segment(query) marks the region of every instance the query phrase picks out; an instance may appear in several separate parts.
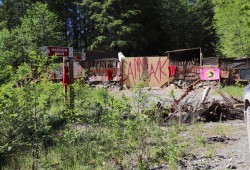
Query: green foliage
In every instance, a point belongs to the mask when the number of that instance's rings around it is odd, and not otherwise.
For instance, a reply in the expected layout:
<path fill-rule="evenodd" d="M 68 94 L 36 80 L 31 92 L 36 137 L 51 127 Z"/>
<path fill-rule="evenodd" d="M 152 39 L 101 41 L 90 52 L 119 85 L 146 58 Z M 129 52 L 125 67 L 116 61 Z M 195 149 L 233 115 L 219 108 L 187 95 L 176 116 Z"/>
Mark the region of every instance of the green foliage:
<path fill-rule="evenodd" d="M 142 113 L 142 111 L 146 106 L 147 103 L 148 105 L 148 96 L 149 98 L 147 91 L 143 88 L 145 87 L 145 83 L 143 82 L 139 83 L 133 90 L 134 96 L 133 95 L 134 104 L 134 108 L 138 109 L 137 110 L 137 113 L 140 114 Z"/>
<path fill-rule="evenodd" d="M 42 76 L 35 76 L 30 73 L 44 69 L 37 69 L 40 67 L 46 67 L 47 65 L 40 65 L 37 63 L 45 63 L 46 58 L 35 57 L 33 55 L 29 61 L 33 61 L 32 66 L 24 64 L 18 68 L 17 73 L 10 83 L 1 86 L 0 91 L 0 128 L 3 129 L 0 134 L 0 156 L 3 161 L 0 165 L 7 168 L 20 167 L 26 169 L 40 169 L 44 168 L 49 169 L 53 167 L 64 169 L 82 169 L 115 168 L 130 169 L 133 165 L 140 169 L 147 169 L 150 164 L 163 161 L 167 161 L 171 167 L 175 167 L 177 159 L 181 156 L 178 143 L 177 133 L 178 129 L 166 133 L 157 125 L 142 114 L 141 111 L 148 100 L 148 96 L 144 89 L 143 83 L 134 89 L 134 96 L 132 100 L 124 96 L 120 99 L 115 98 L 109 94 L 106 89 L 94 89 L 86 85 L 79 83 L 73 85 L 75 92 L 75 107 L 74 112 L 69 112 L 67 106 L 64 104 L 61 84 L 49 82 Z M 163 157 L 158 157 L 157 154 L 153 154 L 157 148 L 161 148 L 165 151 L 161 153 Z M 23 82 L 17 87 L 13 87 L 13 81 Z M 130 105 L 136 102 L 135 109 Z M 168 141 L 163 139 L 167 137 Z"/>
<path fill-rule="evenodd" d="M 46 46 L 51 44 L 55 45 L 59 45 L 61 36 L 62 35 L 59 28 L 63 25 L 59 22 L 59 21 L 57 16 L 55 14 L 48 10 L 48 5 L 37 2 L 37 3 L 33 4 L 30 9 L 27 10 L 27 14 L 21 19 L 21 25 L 19 29 L 18 30 L 20 42 L 24 47 L 26 51 L 29 51 L 34 50 L 39 47 Z"/>
<path fill-rule="evenodd" d="M 214 24 L 217 33 L 219 37 L 219 41 L 218 52 L 223 55 L 227 57 L 245 57 L 250 55 L 250 33 L 249 35 L 250 29 L 250 22 L 249 20 L 250 16 L 249 12 L 250 6 L 250 2 L 247 0 L 231 0 L 226 2 L 223 0 L 214 0 L 215 8 Z"/>
<path fill-rule="evenodd" d="M 89 36 L 94 38 L 89 39 L 89 43 L 88 48 L 91 49 L 116 49 L 123 48 L 125 49 L 132 46 L 132 40 L 134 39 L 133 35 L 134 35 L 136 31 L 140 26 L 133 18 L 136 18 L 141 11 L 138 8 L 137 3 L 130 3 L 117 0 L 113 1 L 102 1 L 84 0 L 80 5 L 87 11 L 86 15 L 89 19 L 84 21 L 91 25 L 90 26 L 96 28 Z"/>
<path fill-rule="evenodd" d="M 214 28 L 212 26 L 213 10 L 213 6 L 211 0 L 198 0 L 194 1 L 178 0 L 164 0 L 160 2 L 159 10 L 161 15 L 161 22 L 162 32 L 165 37 L 165 41 L 167 42 L 165 46 L 169 49 L 176 49 L 196 47 L 202 47 L 206 56 L 214 54 L 214 47 L 213 47 L 216 42 L 216 37 Z"/>
<path fill-rule="evenodd" d="M 10 68 L 16 69 L 18 67 L 24 62 L 29 62 L 29 56 L 31 51 L 39 52 L 41 47 L 45 45 L 51 45 L 49 44 L 58 45 L 61 34 L 58 29 L 61 25 L 57 19 L 56 15 L 47 10 L 47 5 L 40 3 L 36 3 L 28 10 L 26 15 L 21 19 L 21 25 L 14 28 L 10 31 L 6 29 L 0 30 L 0 52 L 1 50 L 0 59 L 0 84 L 7 82 L 10 78 L 12 74 Z"/>
<path fill-rule="evenodd" d="M 191 20 L 189 25 L 187 26 L 190 28 L 196 28 L 191 30 L 189 33 L 190 34 L 187 41 L 191 41 L 193 48 L 194 46 L 198 47 L 202 47 L 202 52 L 204 56 L 210 56 L 215 54 L 215 47 L 217 43 L 218 39 L 215 29 L 213 26 L 214 9 L 213 11 L 214 6 L 212 2 L 212 0 L 196 0 L 194 4 L 192 5 L 190 10 L 191 16 Z"/>
<path fill-rule="evenodd" d="M 170 128 L 168 132 L 169 133 L 168 138 L 168 144 L 166 149 L 167 155 L 167 159 L 171 170 L 172 169 L 177 169 L 177 160 L 182 156 L 183 152 L 183 146 L 180 145 L 180 140 L 177 134 L 178 132 L 175 126 L 174 126 Z"/>
<path fill-rule="evenodd" d="M 23 17 L 25 13 L 27 8 L 31 5 L 32 1 L 30 0 L 10 0 L 6 1 L 4 0 L 0 2 L 0 14 L 1 12 L 0 20 L 0 30 L 4 28 L 8 29 L 9 30 L 13 29 L 20 24 L 20 17 Z"/>
<path fill-rule="evenodd" d="M 72 46 L 78 50 L 86 49 L 105 50 L 121 50 L 128 55 L 161 55 L 167 50 L 196 47 L 202 47 L 205 56 L 213 56 L 217 48 L 217 54 L 229 57 L 245 56 L 249 55 L 249 2 L 246 0 L 232 0 L 228 1 L 220 0 L 197 0 L 193 1 L 181 0 L 168 0 L 158 1 L 150 0 L 126 1 L 114 0 L 110 1 L 84 0 L 83 1 L 75 0 L 70 1 L 62 0 L 47 1 L 43 4 L 46 1 L 16 0 L 18 1 L 9 0 L 0 2 L 0 30 L 6 29 L 16 36 L 9 41 L 4 41 L 16 45 L 14 58 L 28 50 L 45 45 L 53 45 Z"/>
<path fill-rule="evenodd" d="M 0 31 L 0 52 L 1 50 L 0 59 L 0 84 L 2 84 L 9 81 L 9 80 L 12 75 L 12 64 L 13 66 L 15 62 L 19 55 L 19 53 L 15 53 L 14 49 L 13 51 L 12 48 L 17 46 L 13 45 L 17 42 L 14 40 L 14 33 L 7 30 L 8 29 L 2 29 L 4 30 Z"/>
<path fill-rule="evenodd" d="M 171 90 L 169 94 L 169 97 L 173 98 L 174 100 L 175 98 L 175 91 L 173 90 Z"/>
<path fill-rule="evenodd" d="M 46 76 L 37 76 L 42 74 L 36 66 L 50 68 L 46 65 L 42 65 L 46 59 L 37 57 L 33 64 L 34 68 L 24 63 L 17 68 L 15 76 L 11 76 L 11 81 L 1 86 L 0 91 L 0 106 L 1 104 L 0 113 L 0 128 L 2 129 L 0 135 L 0 157 L 8 157 L 9 153 L 16 155 L 20 151 L 32 151 L 33 159 L 33 166 L 36 167 L 36 161 L 39 156 L 39 151 L 41 147 L 48 146 L 52 144 L 54 132 L 50 125 L 50 120 L 51 114 L 56 111 L 57 114 L 61 110 L 66 109 L 63 107 L 57 107 L 57 111 L 53 108 L 57 104 L 57 100 L 62 100 L 62 95 L 59 91 L 58 85 L 43 79 Z"/>
<path fill-rule="evenodd" d="M 234 97 L 242 97 L 243 95 L 244 90 L 244 86 L 243 86 L 239 84 L 237 85 L 236 83 L 236 86 L 226 86 L 221 89 L 223 91 L 224 91 L 230 95 Z"/>
<path fill-rule="evenodd" d="M 0 47 L 1 53 L 0 62 L 1 66 L 4 65 L 9 64 L 13 64 L 13 60 L 14 62 L 15 58 L 12 58 L 16 55 L 14 51 L 11 50 L 11 48 L 15 42 L 16 41 L 12 38 L 14 37 L 13 33 L 12 33 L 8 30 L 6 29 L 4 29 L 0 31 Z"/>

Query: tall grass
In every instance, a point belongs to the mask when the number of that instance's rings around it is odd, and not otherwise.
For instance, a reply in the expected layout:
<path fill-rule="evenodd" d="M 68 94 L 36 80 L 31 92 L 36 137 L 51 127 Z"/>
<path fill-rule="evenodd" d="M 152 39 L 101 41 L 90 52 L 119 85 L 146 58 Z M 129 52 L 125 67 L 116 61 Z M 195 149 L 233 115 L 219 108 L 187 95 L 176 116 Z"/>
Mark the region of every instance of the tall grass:
<path fill-rule="evenodd" d="M 37 157 L 33 160 L 32 149 L 27 146 L 26 149 L 20 148 L 16 151 L 13 150 L 13 154 L 17 157 L 15 161 L 10 155 L 10 161 L 2 166 L 3 169 L 13 169 L 17 164 L 22 169 L 100 169 L 130 169 L 134 168 L 141 169 L 147 169 L 150 165 L 162 163 L 168 163 L 171 169 L 175 169 L 178 166 L 177 161 L 182 155 L 183 147 L 180 147 L 181 140 L 178 136 L 176 125 L 168 128 L 170 130 L 162 130 L 156 123 L 145 116 L 142 112 L 143 106 L 148 102 L 147 95 L 141 86 L 134 89 L 135 97 L 130 99 L 126 97 L 119 98 L 115 98 L 110 95 L 106 89 L 93 89 L 88 86 L 80 84 L 74 84 L 75 94 L 75 107 L 74 112 L 61 111 L 56 113 L 56 109 L 52 109 L 54 113 L 52 116 L 44 117 L 46 126 L 53 130 L 53 135 L 48 135 L 52 142 L 46 145 L 39 143 L 36 151 Z M 42 140 L 42 136 L 38 133 L 38 137 Z"/>
<path fill-rule="evenodd" d="M 225 92 L 234 97 L 242 97 L 243 95 L 244 90 L 244 86 L 240 85 L 237 85 L 237 84 L 233 86 L 226 86 L 221 89 L 224 93 Z"/>

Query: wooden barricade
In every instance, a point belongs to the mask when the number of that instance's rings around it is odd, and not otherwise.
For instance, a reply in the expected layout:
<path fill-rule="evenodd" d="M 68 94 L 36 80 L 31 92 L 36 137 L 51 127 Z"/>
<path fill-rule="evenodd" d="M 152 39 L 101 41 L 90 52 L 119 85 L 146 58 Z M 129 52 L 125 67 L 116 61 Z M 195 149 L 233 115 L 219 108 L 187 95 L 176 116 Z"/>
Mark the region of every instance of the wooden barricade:
<path fill-rule="evenodd" d="M 169 60 L 168 58 L 164 56 L 165 57 L 135 57 L 123 58 L 122 61 L 122 77 L 123 83 L 129 87 L 133 87 L 137 85 L 139 82 L 144 81 L 148 87 L 160 87 L 169 81 L 169 72 L 168 68 L 169 64 Z"/>

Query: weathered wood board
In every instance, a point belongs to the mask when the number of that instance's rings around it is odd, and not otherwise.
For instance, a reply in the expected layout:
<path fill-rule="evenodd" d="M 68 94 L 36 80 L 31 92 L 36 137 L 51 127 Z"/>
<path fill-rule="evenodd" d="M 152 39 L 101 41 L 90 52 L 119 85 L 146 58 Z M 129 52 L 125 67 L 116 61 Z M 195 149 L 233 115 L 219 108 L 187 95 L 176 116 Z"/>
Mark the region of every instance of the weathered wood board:
<path fill-rule="evenodd" d="M 142 81 L 144 81 L 145 82 L 147 87 L 160 87 L 169 81 L 169 72 L 168 68 L 169 64 L 169 59 L 165 56 L 163 57 L 135 57 L 123 58 L 122 63 L 122 77 L 123 83 L 129 87 L 133 87 L 135 86 Z"/>

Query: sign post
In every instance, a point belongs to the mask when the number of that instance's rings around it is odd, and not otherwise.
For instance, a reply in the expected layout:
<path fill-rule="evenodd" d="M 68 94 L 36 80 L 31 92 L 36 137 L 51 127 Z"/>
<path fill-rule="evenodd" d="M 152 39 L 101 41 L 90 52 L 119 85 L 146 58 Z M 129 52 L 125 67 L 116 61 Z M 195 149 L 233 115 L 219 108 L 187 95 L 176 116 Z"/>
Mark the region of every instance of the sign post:
<path fill-rule="evenodd" d="M 42 47 L 44 52 L 45 52 L 47 56 L 53 56 L 62 57 L 66 57 L 73 58 L 73 47 L 65 47 L 49 46 L 44 46 Z"/>
<path fill-rule="evenodd" d="M 63 73 L 62 80 L 64 91 L 64 103 L 66 103 L 67 99 L 67 87 L 70 83 L 69 69 L 68 62 L 68 57 L 63 57 Z"/>
<path fill-rule="evenodd" d="M 70 89 L 70 108 L 73 112 L 74 108 L 74 89 L 72 85 L 74 84 L 74 62 L 73 64 L 74 60 L 73 58 L 69 58 L 69 79 L 70 77 L 69 82 L 71 84 Z"/>
<path fill-rule="evenodd" d="M 73 66 L 74 68 L 73 61 L 73 47 L 67 47 L 49 46 L 46 46 L 42 47 L 47 56 L 52 56 L 63 57 L 63 78 L 64 96 L 64 101 L 66 104 L 67 96 L 67 87 L 70 83 L 70 91 L 69 89 L 70 95 L 70 108 L 73 112 L 74 106 L 74 90 L 72 85 L 74 82 L 74 77 Z"/>

